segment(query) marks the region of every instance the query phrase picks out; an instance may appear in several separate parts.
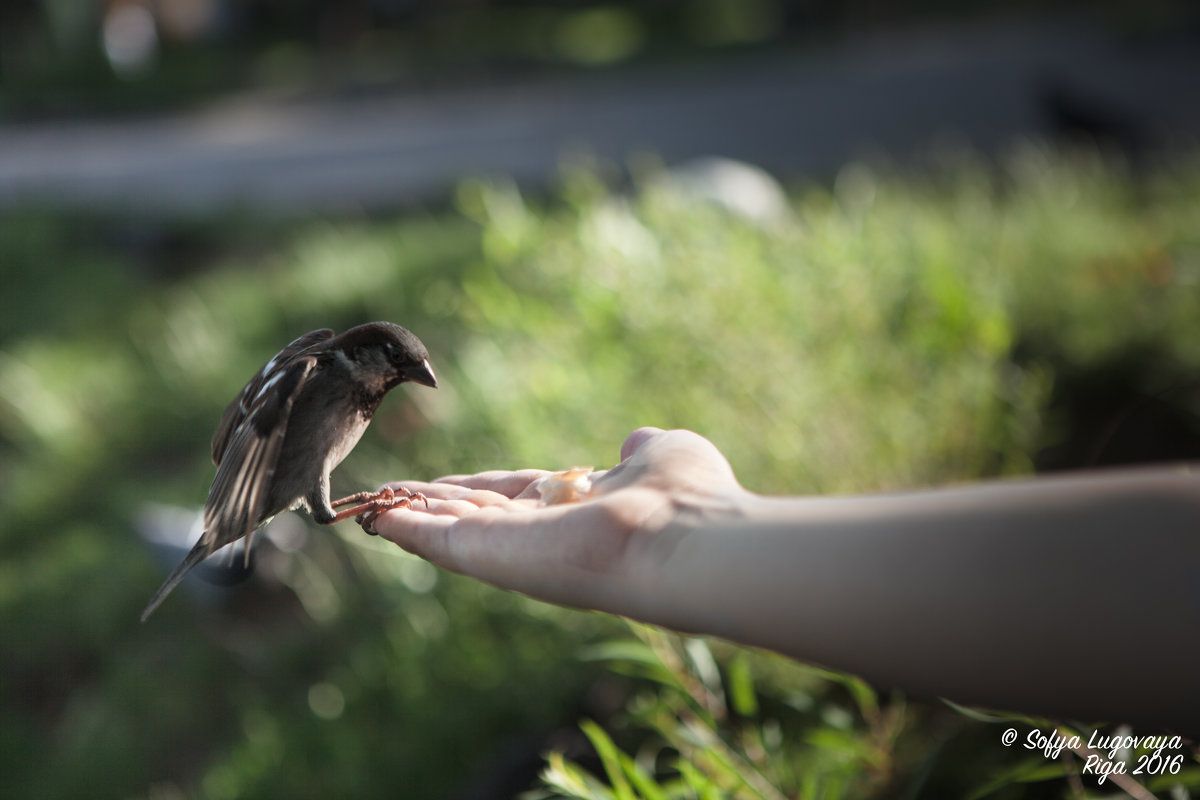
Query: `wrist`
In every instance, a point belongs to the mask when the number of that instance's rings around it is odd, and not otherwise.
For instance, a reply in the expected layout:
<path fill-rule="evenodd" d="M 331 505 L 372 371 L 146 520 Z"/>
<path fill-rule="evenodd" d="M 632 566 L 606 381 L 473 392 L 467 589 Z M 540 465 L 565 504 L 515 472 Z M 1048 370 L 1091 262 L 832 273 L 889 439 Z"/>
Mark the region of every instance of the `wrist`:
<path fill-rule="evenodd" d="M 685 633 L 712 633 L 721 629 L 722 604 L 709 591 L 712 587 L 706 576 L 719 567 L 722 554 L 737 546 L 740 535 L 752 529 L 766 499 L 735 486 L 732 491 L 720 494 L 677 494 L 668 502 L 669 510 L 651 530 L 631 541 L 626 553 L 626 569 L 617 593 L 616 613 Z"/>

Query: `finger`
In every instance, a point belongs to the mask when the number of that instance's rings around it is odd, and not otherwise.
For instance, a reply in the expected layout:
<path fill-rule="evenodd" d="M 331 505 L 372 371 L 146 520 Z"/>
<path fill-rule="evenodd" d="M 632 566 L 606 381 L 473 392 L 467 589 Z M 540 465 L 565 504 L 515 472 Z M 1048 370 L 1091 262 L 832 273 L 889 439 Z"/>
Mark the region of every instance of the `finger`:
<path fill-rule="evenodd" d="M 415 504 L 410 508 L 401 508 L 405 510 L 424 511 L 431 514 L 455 516 L 459 518 L 464 518 L 485 509 L 497 509 L 505 513 L 512 513 L 536 508 L 536 502 L 522 500 L 518 501 L 488 490 L 463 490 L 464 494 L 430 502 L 429 508 L 423 508 L 421 504 Z"/>
<path fill-rule="evenodd" d="M 459 521 L 457 516 L 421 512 L 399 513 L 394 510 L 389 510 L 381 515 L 374 523 L 373 528 L 381 537 L 392 542 L 408 552 L 426 559 L 435 564 L 445 566 L 443 547 L 446 531 Z"/>
<path fill-rule="evenodd" d="M 429 498 L 447 499 L 464 497 L 475 491 L 486 492 L 508 500 L 513 496 L 509 493 L 521 488 L 522 478 L 514 478 L 483 481 L 471 481 L 477 476 L 462 476 L 463 482 L 450 482 L 440 478 L 434 482 L 427 482 L 408 480 L 391 482 L 384 485 L 394 490 L 402 489 L 412 493 L 420 492 Z"/>
<path fill-rule="evenodd" d="M 464 516 L 482 508 L 513 505 L 524 508 L 531 504 L 519 503 L 513 499 L 499 493 L 484 489 L 475 489 L 449 484 L 422 484 L 414 482 L 405 482 L 400 484 L 392 484 L 393 488 L 398 486 L 423 495 L 425 500 L 415 499 L 408 504 L 395 506 L 393 510 L 455 515 Z"/>
<path fill-rule="evenodd" d="M 431 503 L 428 509 L 422 509 L 419 505 L 409 509 L 401 509 L 402 511 L 411 510 L 420 513 L 427 513 L 432 515 L 452 517 L 458 519 L 465 517 L 477 512 L 484 507 L 489 507 L 485 504 L 479 504 L 477 499 L 474 503 L 465 497 L 460 498 L 452 498 Z M 499 497 L 497 494 L 492 496 Z"/>
<path fill-rule="evenodd" d="M 462 486 L 470 488 L 490 490 L 509 497 L 514 497 L 520 494 L 534 482 L 550 473 L 545 470 L 525 469 L 514 471 L 488 471 L 470 475 L 457 475 L 440 478 L 435 483 Z"/>
<path fill-rule="evenodd" d="M 635 430 L 627 437 L 621 448 L 621 460 L 623 461 L 631 456 L 643 445 L 649 440 L 660 434 L 664 433 L 663 429 L 655 427 L 643 427 Z"/>
<path fill-rule="evenodd" d="M 546 550 L 544 543 L 548 526 L 555 526 L 556 509 L 506 508 L 499 507 L 477 508 L 460 517 L 463 507 L 453 503 L 446 506 L 447 514 L 435 513 L 443 507 L 439 503 L 432 512 L 389 511 L 379 517 L 374 527 L 381 536 L 406 550 L 439 566 L 494 582 L 499 575 L 511 572 L 516 564 L 519 571 L 536 562 Z"/>
<path fill-rule="evenodd" d="M 407 480 L 387 483 L 385 487 L 395 490 L 405 490 L 410 493 L 421 493 L 431 500 L 443 500 L 467 496 L 473 491 L 484 491 L 482 490 L 475 490 L 465 486 L 450 483 L 428 482 Z"/>

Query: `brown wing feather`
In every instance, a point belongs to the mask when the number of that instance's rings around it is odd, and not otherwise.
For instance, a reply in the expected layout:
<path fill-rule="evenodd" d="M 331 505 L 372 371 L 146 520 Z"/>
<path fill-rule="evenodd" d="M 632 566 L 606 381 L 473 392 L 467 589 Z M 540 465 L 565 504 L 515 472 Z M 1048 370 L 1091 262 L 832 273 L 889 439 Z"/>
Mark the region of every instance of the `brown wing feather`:
<path fill-rule="evenodd" d="M 212 461 L 219 467 L 232 436 L 246 418 L 252 409 L 253 402 L 259 395 L 264 385 L 276 375 L 288 367 L 291 360 L 313 346 L 333 338 L 334 332 L 329 329 L 319 329 L 302 335 L 285 347 L 256 373 L 227 407 L 220 421 L 211 443 Z"/>
<path fill-rule="evenodd" d="M 243 421 L 230 435 L 206 502 L 204 540 L 208 554 L 252 532 L 268 518 L 284 509 L 267 507 L 269 485 L 275 470 L 293 404 L 317 363 L 317 356 L 294 356 L 284 368 L 272 371 L 274 384 L 264 382 Z"/>

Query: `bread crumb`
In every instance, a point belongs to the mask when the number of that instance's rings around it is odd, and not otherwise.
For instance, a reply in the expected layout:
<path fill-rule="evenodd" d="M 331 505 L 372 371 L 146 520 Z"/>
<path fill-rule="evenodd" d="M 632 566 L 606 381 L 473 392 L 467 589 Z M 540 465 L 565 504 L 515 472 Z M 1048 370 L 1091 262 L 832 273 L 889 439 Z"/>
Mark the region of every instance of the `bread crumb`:
<path fill-rule="evenodd" d="M 538 480 L 536 486 L 541 498 L 540 504 L 544 506 L 583 501 L 592 493 L 593 467 L 585 467 L 576 467 L 563 471 L 550 474 Z"/>

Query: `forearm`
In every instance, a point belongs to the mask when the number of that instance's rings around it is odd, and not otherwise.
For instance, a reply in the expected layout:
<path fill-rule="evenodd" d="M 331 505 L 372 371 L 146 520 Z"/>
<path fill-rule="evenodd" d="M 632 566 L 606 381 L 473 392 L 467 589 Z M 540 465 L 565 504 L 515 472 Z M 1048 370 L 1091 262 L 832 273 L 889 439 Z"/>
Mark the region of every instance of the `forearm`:
<path fill-rule="evenodd" d="M 733 513 L 685 514 L 656 537 L 645 560 L 655 568 L 633 574 L 631 614 L 678 629 L 713 634 L 862 675 L 879 686 L 999 708 L 1193 728 L 1200 722 L 1200 685 L 1192 678 L 1200 644 L 1200 481 L 1180 469 L 996 483 L 988 486 L 866 498 L 798 499 L 744 498 Z"/>

